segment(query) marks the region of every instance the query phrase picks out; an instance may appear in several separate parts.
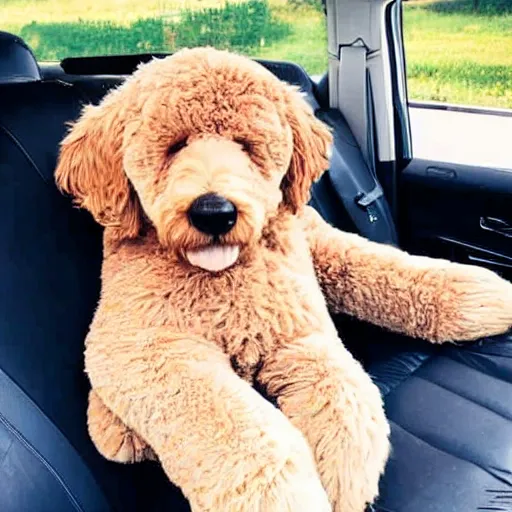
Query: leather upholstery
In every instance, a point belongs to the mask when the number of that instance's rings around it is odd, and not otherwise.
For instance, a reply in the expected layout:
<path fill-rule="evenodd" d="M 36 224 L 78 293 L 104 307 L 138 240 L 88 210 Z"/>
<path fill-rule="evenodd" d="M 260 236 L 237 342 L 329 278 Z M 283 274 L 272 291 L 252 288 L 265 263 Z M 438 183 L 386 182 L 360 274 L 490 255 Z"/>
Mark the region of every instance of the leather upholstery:
<path fill-rule="evenodd" d="M 170 484 L 157 464 L 147 463 L 125 466 L 107 462 L 97 453 L 87 434 L 85 414 L 88 384 L 83 372 L 83 342 L 99 293 L 99 274 L 101 259 L 101 232 L 86 213 L 71 208 L 69 201 L 57 192 L 53 180 L 58 144 L 64 134 L 66 122 L 77 117 L 82 101 L 96 102 L 105 91 L 105 83 L 75 80 L 74 84 L 34 80 L 27 83 L 0 83 L 0 203 L 4 212 L 0 224 L 0 438 L 0 511 L 5 512 L 129 511 L 189 510 L 186 499 Z M 468 347 L 435 347 L 424 342 L 410 340 L 344 319 L 339 321 L 346 341 L 370 371 L 383 393 L 392 427 L 393 452 L 382 486 L 382 496 L 376 508 L 383 512 L 470 512 L 480 507 L 505 506 L 512 493 L 512 335 Z"/>
<path fill-rule="evenodd" d="M 480 510 L 512 511 L 512 332 L 463 346 L 434 346 L 421 341 L 379 331 L 369 326 L 366 330 L 365 351 L 374 357 L 366 357 L 366 367 L 384 395 L 386 411 L 392 427 L 392 453 L 381 486 L 381 495 L 375 509 L 382 512 L 447 512 L 468 512 Z"/>
<path fill-rule="evenodd" d="M 40 425 L 50 421 L 68 442 L 55 441 L 52 456 L 39 458 L 36 454 L 45 448 L 45 438 L 41 429 L 29 440 L 9 435 L 0 458 L 0 510 L 7 512 L 50 511 L 49 504 L 56 503 L 62 511 L 78 509 L 70 500 L 66 509 L 57 484 L 61 477 L 78 502 L 78 490 L 86 478 L 84 471 L 63 475 L 58 474 L 53 456 L 69 458 L 75 448 L 100 481 L 110 470 L 98 455 L 87 437 L 85 422 L 87 382 L 83 372 L 83 341 L 99 291 L 99 275 L 101 259 L 100 232 L 85 214 L 69 207 L 69 202 L 58 193 L 52 179 L 58 144 L 64 133 L 64 123 L 79 114 L 80 98 L 69 88 L 56 82 L 0 85 L 0 199 L 4 212 L 0 227 L 0 258 L 1 276 L 0 311 L 0 365 L 5 378 L 9 377 L 25 399 L 17 405 L 22 409 L 32 402 L 40 416 L 15 427 L 22 437 L 35 421 Z M 25 483 L 25 489 L 18 493 L 25 501 L 19 503 L 13 500 L 14 482 Z M 0 428 L 3 436 L 7 436 L 12 421 L 1 421 Z M 11 392 L 4 381 L 0 394 L 4 396 Z M 24 444 L 31 447 L 18 455 Z M 113 503 L 117 501 L 117 496 L 109 496 Z M 44 501 L 39 494 L 49 493 Z M 2 404 L 0 414 L 6 415 Z"/>
<path fill-rule="evenodd" d="M 0 369 L 0 456 L 2 460 L 0 486 L 0 493 L 2 497 L 2 511 L 33 510 L 33 497 L 38 496 L 39 508 L 50 510 L 88 510 L 109 511 L 109 506 L 105 497 L 84 461 L 67 439 L 48 418 L 44 412 Z M 30 494 L 26 492 L 28 488 L 34 489 Z"/>
<path fill-rule="evenodd" d="M 0 83 L 12 83 L 32 81 L 36 81 L 41 79 L 39 67 L 29 47 L 18 37 L 8 33 L 0 31 Z"/>
<path fill-rule="evenodd" d="M 369 367 L 385 394 L 386 411 L 392 425 L 392 442 L 394 453 L 388 465 L 386 476 L 382 483 L 381 510 L 406 511 L 460 511 L 487 510 L 512 510 L 512 333 L 489 340 L 484 340 L 478 345 L 461 348 L 449 347 L 439 351 L 435 356 L 425 357 L 424 353 L 398 354 L 386 361 Z M 396 378 L 396 368 L 402 364 L 403 371 L 399 383 Z"/>

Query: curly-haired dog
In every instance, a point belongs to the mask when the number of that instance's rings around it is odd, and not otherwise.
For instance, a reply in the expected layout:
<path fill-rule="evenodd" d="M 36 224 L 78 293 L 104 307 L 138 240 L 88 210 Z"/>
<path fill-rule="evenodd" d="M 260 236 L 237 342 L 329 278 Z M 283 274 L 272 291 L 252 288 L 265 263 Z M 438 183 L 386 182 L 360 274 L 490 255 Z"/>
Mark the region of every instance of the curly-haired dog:
<path fill-rule="evenodd" d="M 472 339 L 505 331 L 512 323 L 512 286 L 486 270 L 407 254 L 331 228 L 306 204 L 310 186 L 328 166 L 329 130 L 317 120 L 299 94 L 250 59 L 210 49 L 194 49 L 145 65 L 97 106 L 88 106 L 63 143 L 56 177 L 58 185 L 105 226 L 102 295 L 86 343 L 86 369 L 92 385 L 89 412 L 89 431 L 99 450 L 109 459 L 126 462 L 157 456 L 170 479 L 182 488 L 194 511 L 361 512 L 375 497 L 389 451 L 388 427 L 378 389 L 340 341 L 328 311 L 346 313 L 407 334 L 436 341 Z M 255 382 L 278 401 L 277 409 L 250 386 Z"/>

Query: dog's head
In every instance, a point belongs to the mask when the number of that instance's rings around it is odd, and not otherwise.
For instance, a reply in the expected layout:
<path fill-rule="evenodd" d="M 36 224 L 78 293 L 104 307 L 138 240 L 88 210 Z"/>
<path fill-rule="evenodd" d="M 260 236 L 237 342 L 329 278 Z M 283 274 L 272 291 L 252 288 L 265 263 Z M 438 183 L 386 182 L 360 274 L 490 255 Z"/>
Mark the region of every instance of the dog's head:
<path fill-rule="evenodd" d="M 106 96 L 98 106 L 88 106 L 63 142 L 56 174 L 57 183 L 61 190 L 74 196 L 77 204 L 89 210 L 100 224 L 111 227 L 119 239 L 138 237 L 144 223 L 149 222 L 156 230 L 160 242 L 195 265 L 211 271 L 219 271 L 235 263 L 242 249 L 249 247 L 259 240 L 267 222 L 284 210 L 295 213 L 307 202 L 311 185 L 327 167 L 330 132 L 316 119 L 298 91 L 280 81 L 260 65 L 247 58 L 208 48 L 181 51 L 173 56 L 144 65 L 120 87 Z"/>

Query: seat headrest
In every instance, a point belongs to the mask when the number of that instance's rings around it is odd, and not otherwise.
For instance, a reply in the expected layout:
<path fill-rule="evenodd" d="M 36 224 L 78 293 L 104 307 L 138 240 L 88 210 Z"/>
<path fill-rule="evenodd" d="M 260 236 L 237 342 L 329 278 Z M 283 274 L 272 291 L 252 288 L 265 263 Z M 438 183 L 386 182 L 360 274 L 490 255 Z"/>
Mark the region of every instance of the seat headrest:
<path fill-rule="evenodd" d="M 0 31 L 0 84 L 37 81 L 41 80 L 41 75 L 39 67 L 33 53 L 23 40 L 17 36 L 9 33 Z"/>

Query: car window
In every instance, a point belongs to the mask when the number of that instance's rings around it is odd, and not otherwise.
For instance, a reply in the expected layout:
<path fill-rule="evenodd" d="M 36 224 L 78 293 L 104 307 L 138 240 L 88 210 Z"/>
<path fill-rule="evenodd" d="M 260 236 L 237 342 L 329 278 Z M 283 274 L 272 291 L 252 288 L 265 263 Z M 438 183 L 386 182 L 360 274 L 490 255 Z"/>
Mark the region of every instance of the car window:
<path fill-rule="evenodd" d="M 56 61 L 66 57 L 161 52 L 173 52 L 183 47 L 209 45 L 267 59 L 292 61 L 302 65 L 311 74 L 321 74 L 327 70 L 327 43 L 326 22 L 320 0 L 242 0 L 230 2 L 213 0 L 0 0 L 0 29 L 19 35 L 30 45 L 39 61 Z"/>
<path fill-rule="evenodd" d="M 403 15 L 405 47 L 407 66 L 409 99 L 414 100 L 458 104 L 473 106 L 512 109 L 512 0 L 409 0 L 404 3 Z"/>

